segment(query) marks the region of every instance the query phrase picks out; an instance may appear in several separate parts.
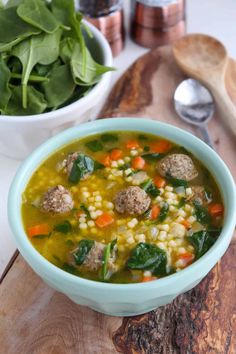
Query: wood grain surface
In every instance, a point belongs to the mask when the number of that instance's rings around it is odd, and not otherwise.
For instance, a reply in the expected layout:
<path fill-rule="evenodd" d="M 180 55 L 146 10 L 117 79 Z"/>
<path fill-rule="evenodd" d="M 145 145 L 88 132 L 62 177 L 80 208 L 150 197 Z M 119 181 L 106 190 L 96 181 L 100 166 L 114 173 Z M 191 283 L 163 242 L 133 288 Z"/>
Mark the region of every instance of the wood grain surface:
<path fill-rule="evenodd" d="M 19 255 L 8 269 L 2 281 L 0 289 L 0 354 L 108 354 L 113 353 L 136 354 L 236 354 L 236 240 L 234 239 L 223 258 L 197 287 L 185 294 L 178 297 L 173 303 L 141 316 L 126 318 L 118 318 L 106 316 L 75 304 L 63 295 L 46 286 Z M 127 116 L 144 117 L 165 121 L 188 130 L 198 135 L 197 131 L 180 121 L 173 110 L 172 98 L 174 90 L 183 77 L 173 61 L 170 48 L 164 47 L 150 52 L 138 60 L 123 76 L 114 87 L 100 116 L 105 117 Z M 229 166 L 236 177 L 235 155 L 236 141 L 217 114 L 210 123 L 210 131 L 219 153 Z M 232 60 L 227 72 L 226 83 L 231 97 L 236 104 L 236 63 Z"/>

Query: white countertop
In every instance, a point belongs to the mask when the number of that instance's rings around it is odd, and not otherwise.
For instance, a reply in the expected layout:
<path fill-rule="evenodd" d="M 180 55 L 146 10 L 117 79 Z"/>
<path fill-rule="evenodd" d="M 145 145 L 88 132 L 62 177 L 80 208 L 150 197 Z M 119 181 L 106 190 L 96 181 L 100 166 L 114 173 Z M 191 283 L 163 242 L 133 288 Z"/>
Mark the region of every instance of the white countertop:
<path fill-rule="evenodd" d="M 236 57 L 236 29 L 235 25 L 236 13 L 236 0 L 187 0 L 187 32 L 199 32 L 209 34 L 215 36 L 223 42 L 227 48 L 231 56 Z M 0 214 L 0 274 L 2 273 L 6 265 L 10 259 L 16 248 L 7 220 L 7 196 L 10 184 L 16 170 L 20 163 L 21 162 L 8 159 L 0 155 Z M 133 43 L 128 36 L 128 29 L 125 49 L 114 61 L 114 65 L 118 70 L 112 74 L 112 85 L 117 79 L 127 68 L 132 63 L 140 56 L 146 52 L 147 50 Z M 128 23 L 129 7 L 130 0 L 124 0 L 125 7 L 126 23 Z"/>

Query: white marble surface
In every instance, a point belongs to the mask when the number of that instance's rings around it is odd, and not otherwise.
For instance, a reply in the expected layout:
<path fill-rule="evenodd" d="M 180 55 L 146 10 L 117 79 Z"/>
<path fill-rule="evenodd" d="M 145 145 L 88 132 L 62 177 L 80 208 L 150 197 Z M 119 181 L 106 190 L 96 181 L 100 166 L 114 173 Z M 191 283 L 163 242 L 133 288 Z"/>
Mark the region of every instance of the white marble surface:
<path fill-rule="evenodd" d="M 236 0 L 187 0 L 187 28 L 188 32 L 199 32 L 212 35 L 224 42 L 231 56 L 236 57 L 236 28 L 235 24 L 236 16 Z M 19 161 L 10 160 L 0 155 L 0 243 L 0 274 L 1 274 L 13 253 L 16 247 L 7 220 L 7 196 L 10 184 L 16 170 L 19 165 Z M 126 69 L 126 68 L 140 56 L 146 52 L 147 50 L 133 43 L 128 36 L 128 32 L 129 0 L 124 0 L 125 8 L 127 35 L 125 50 L 114 60 L 114 65 L 118 70 L 113 74 L 112 85 L 117 79 Z"/>

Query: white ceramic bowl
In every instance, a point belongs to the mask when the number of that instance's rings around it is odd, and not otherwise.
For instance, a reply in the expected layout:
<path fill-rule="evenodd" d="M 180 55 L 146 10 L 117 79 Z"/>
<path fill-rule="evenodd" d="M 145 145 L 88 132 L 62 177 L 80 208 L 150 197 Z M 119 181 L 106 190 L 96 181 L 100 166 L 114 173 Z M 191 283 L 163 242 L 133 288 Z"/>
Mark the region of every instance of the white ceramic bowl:
<path fill-rule="evenodd" d="M 86 96 L 69 105 L 52 112 L 28 116 L 10 116 L 0 115 L 0 153 L 6 156 L 17 159 L 25 158 L 33 149 L 53 135 L 65 129 L 83 122 L 93 119 L 96 115 L 104 102 L 109 88 L 111 73 L 109 72 L 102 76 L 101 80 L 95 86 Z M 85 34 L 86 42 L 94 58 L 99 62 L 107 66 L 112 66 L 112 55 L 110 47 L 104 36 L 92 25 L 84 21 L 89 28 L 93 35 L 92 39 Z"/>
<path fill-rule="evenodd" d="M 197 138 L 183 130 L 163 123 L 145 119 L 125 118 L 127 119 L 106 119 L 84 124 L 79 127 L 74 127 L 54 137 L 43 144 L 27 158 L 18 171 L 12 184 L 9 194 L 8 208 L 9 222 L 19 249 L 22 255 L 33 269 L 47 284 L 66 295 L 76 303 L 88 306 L 96 310 L 110 315 L 127 316 L 140 314 L 171 302 L 176 296 L 189 290 L 200 282 L 224 254 L 229 244 L 234 231 L 236 220 L 236 194 L 234 181 L 228 169 L 217 153 Z M 144 133 L 150 133 L 164 137 L 186 148 L 198 158 L 209 170 L 215 179 L 220 189 L 225 207 L 225 218 L 221 234 L 210 250 L 194 263 L 183 270 L 174 274 L 152 282 L 131 284 L 115 284 L 92 281 L 67 273 L 50 263 L 33 247 L 24 230 L 21 213 L 22 195 L 34 171 L 52 154 L 63 146 L 77 139 L 110 131 L 123 131 L 136 131 Z"/>

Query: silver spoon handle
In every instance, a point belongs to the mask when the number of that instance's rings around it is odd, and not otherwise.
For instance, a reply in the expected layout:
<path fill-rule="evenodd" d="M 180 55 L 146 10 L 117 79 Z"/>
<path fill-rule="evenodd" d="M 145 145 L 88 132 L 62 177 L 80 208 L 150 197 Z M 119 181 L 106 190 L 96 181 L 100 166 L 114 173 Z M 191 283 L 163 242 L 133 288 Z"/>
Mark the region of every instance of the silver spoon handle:
<path fill-rule="evenodd" d="M 213 150 L 215 150 L 213 141 L 212 140 L 209 133 L 207 126 L 204 124 L 203 124 L 199 126 L 199 129 L 201 132 L 203 139 L 207 145 L 208 144 Z"/>

